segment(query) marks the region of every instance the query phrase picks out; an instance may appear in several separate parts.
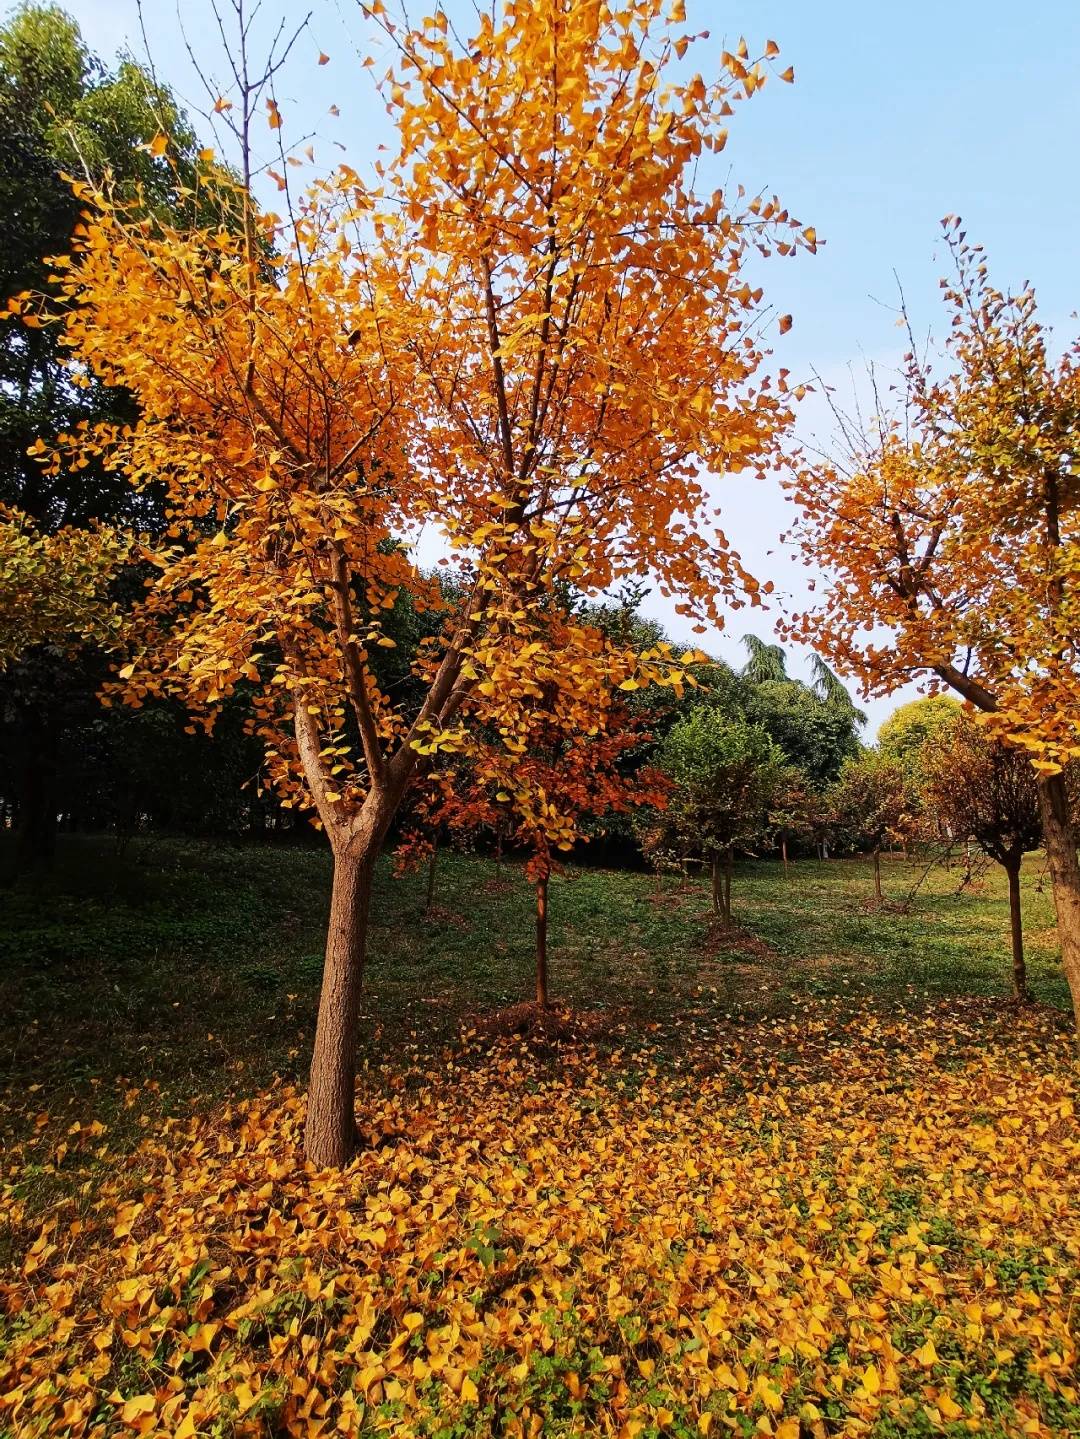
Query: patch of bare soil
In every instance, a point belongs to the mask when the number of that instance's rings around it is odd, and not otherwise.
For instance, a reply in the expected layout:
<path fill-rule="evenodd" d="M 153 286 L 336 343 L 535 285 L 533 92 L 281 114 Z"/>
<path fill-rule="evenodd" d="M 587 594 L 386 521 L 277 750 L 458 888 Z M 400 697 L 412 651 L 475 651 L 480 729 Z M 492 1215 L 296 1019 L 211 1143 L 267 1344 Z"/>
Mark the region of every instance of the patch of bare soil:
<path fill-rule="evenodd" d="M 530 1001 L 492 1012 L 468 1017 L 462 1026 L 482 1042 L 517 1036 L 524 1039 L 530 1046 L 543 1047 L 559 1043 L 573 1043 L 593 1040 L 610 1030 L 618 1019 L 613 1012 L 594 1010 L 581 1011 L 559 1006 L 542 1007 Z"/>
<path fill-rule="evenodd" d="M 685 900 L 700 893 L 700 885 L 688 880 L 673 887 L 666 887 L 654 886 L 648 893 L 647 899 L 649 904 L 663 908 L 680 908 Z"/>
<path fill-rule="evenodd" d="M 433 905 L 426 911 L 426 919 L 430 924 L 448 926 L 459 929 L 465 929 L 469 927 L 470 921 L 458 912 L 438 905 Z"/>
<path fill-rule="evenodd" d="M 879 900 L 873 898 L 857 902 L 851 907 L 856 913 L 873 914 L 888 913 L 899 914 L 907 914 L 911 910 L 909 901 L 897 901 L 886 899 Z"/>
<path fill-rule="evenodd" d="M 757 936 L 734 925 L 727 925 L 710 913 L 704 944 L 704 954 L 711 956 L 721 953 L 738 953 L 748 955 L 759 961 L 774 961 L 780 959 L 779 952 Z"/>
<path fill-rule="evenodd" d="M 514 887 L 513 882 L 510 878 L 506 878 L 492 877 L 485 880 L 482 886 L 483 892 L 489 894 L 502 894 Z"/>

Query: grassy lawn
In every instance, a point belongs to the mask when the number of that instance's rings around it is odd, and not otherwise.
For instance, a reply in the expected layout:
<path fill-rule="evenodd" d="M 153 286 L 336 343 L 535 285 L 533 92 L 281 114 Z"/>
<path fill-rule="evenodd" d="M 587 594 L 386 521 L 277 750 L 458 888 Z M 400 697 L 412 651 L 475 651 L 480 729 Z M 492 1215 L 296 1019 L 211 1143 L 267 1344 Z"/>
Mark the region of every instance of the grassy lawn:
<path fill-rule="evenodd" d="M 575 1041 L 540 1045 L 489 1037 L 483 1017 L 531 996 L 531 894 L 518 873 L 473 856 L 440 856 L 435 910 L 423 915 L 425 875 L 379 876 L 364 1013 L 360 1121 L 370 1144 L 347 1171 L 332 1176 L 305 1169 L 298 1147 L 327 901 L 329 858 L 317 849 L 228 848 L 147 839 L 118 852 L 101 840 L 67 838 L 50 884 L 4 891 L 0 955 L 0 1040 L 7 1075 L 0 1107 L 0 1436 L 432 1434 L 735 1435 L 1080 1434 L 1075 1372 L 1080 1314 L 1080 1139 L 1075 1118 L 1076 1060 L 1040 858 L 1030 857 L 1023 881 L 1033 1012 L 1011 1007 L 1005 886 L 994 868 L 975 881 L 896 858 L 884 862 L 887 905 L 876 908 L 866 862 L 746 862 L 735 874 L 736 935 L 717 931 L 703 881 L 579 868 L 552 883 L 551 992 L 591 1021 Z"/>
<path fill-rule="evenodd" d="M 239 1071 L 252 1083 L 305 1073 L 320 976 L 330 860 L 321 850 L 217 847 L 160 840 L 134 841 L 121 856 L 105 840 L 70 838 L 50 883 L 4 892 L 5 922 L 0 938 L 0 1051 L 15 1083 L 40 1083 L 52 1102 L 76 1101 L 90 1082 L 118 1075 L 201 1089 L 230 1085 Z M 706 1016 L 782 1013 L 796 994 L 913 1003 L 937 996 L 1009 994 L 1008 918 L 1004 880 L 996 866 L 965 886 L 962 873 L 895 859 L 884 860 L 887 905 L 875 908 L 869 864 L 859 860 L 793 863 L 787 877 L 775 862 L 745 863 L 736 874 L 734 896 L 740 936 L 724 936 L 712 923 L 704 881 L 578 868 L 552 881 L 550 947 L 553 996 L 577 1007 L 613 1009 L 629 1021 L 677 1025 L 689 1004 Z M 517 871 L 474 856 L 440 855 L 435 910 L 424 917 L 424 874 L 393 878 L 388 862 L 380 870 L 371 935 L 363 1046 L 374 1062 L 404 1041 L 435 1048 L 455 1034 L 463 1018 L 531 997 L 532 894 Z M 1030 979 L 1037 1000 L 1065 1010 L 1069 999 L 1057 955 L 1052 905 L 1039 857 L 1030 856 L 1024 871 L 1024 897 Z"/>

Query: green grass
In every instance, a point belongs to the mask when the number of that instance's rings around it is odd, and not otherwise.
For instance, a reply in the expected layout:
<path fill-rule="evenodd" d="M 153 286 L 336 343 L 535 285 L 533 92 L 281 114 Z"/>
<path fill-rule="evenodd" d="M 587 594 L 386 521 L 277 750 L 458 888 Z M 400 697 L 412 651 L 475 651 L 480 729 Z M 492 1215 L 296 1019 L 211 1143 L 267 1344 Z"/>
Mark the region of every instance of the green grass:
<path fill-rule="evenodd" d="M 11 1084 L 65 1105 L 118 1076 L 158 1084 L 174 1098 L 265 1082 L 275 1073 L 301 1077 L 306 1069 L 319 982 L 330 871 L 329 856 L 319 849 L 217 846 L 155 839 L 134 842 L 121 853 L 102 839 L 71 837 L 63 842 L 55 874 L 45 885 L 24 883 L 4 893 L 5 922 L 0 938 L 0 1054 Z M 966 886 L 962 874 L 892 857 L 884 862 L 887 904 L 875 907 L 869 863 L 859 860 L 794 863 L 787 874 L 773 861 L 746 862 L 735 873 L 734 900 L 740 935 L 724 935 L 711 921 L 704 879 L 574 868 L 552 882 L 550 943 L 552 996 L 577 1007 L 609 1009 L 631 1029 L 656 1024 L 677 1044 L 678 1020 L 691 1009 L 698 1020 L 784 1012 L 796 993 L 910 1004 L 948 995 L 1009 995 L 1008 916 L 1003 875 L 995 866 Z M 391 1050 L 426 1052 L 450 1039 L 468 1018 L 531 996 L 532 897 L 519 870 L 473 856 L 440 855 L 435 910 L 424 916 L 425 874 L 393 878 L 388 861 L 379 868 L 361 1034 L 364 1054 L 379 1061 Z M 1057 955 L 1052 907 L 1039 856 L 1025 865 L 1024 892 L 1031 986 L 1038 1001 L 1066 1010 L 1069 999 Z"/>

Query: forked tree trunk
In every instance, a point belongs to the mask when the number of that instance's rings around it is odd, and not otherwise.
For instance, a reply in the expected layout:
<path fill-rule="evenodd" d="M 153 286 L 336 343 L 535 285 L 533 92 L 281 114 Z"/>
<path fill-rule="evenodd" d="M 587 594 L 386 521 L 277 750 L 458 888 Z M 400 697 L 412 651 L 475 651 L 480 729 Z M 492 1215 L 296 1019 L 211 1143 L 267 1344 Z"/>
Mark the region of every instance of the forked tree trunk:
<path fill-rule="evenodd" d="M 1047 864 L 1052 884 L 1063 967 L 1070 990 L 1077 1030 L 1080 1036 L 1080 862 L 1077 855 L 1076 837 L 1071 823 L 1065 782 L 1061 774 L 1039 777 L 1038 790 Z"/>
<path fill-rule="evenodd" d="M 546 876 L 536 882 L 536 1004 L 543 1009 L 549 1006 L 547 962 L 547 902 L 548 880 Z"/>
<path fill-rule="evenodd" d="M 1023 938 L 1020 879 L 1022 856 L 1005 864 L 1008 880 L 1010 915 L 1012 967 L 1015 996 L 1020 1004 L 1029 1003 L 1031 998 L 1027 985 Z"/>
<path fill-rule="evenodd" d="M 373 873 L 379 846 L 378 841 L 361 848 L 344 847 L 335 852 L 331 901 L 324 966 L 309 1085 L 305 1151 L 309 1160 L 320 1167 L 345 1165 L 357 1147 L 354 1102 L 359 1011 Z"/>
<path fill-rule="evenodd" d="M 878 902 L 882 902 L 883 898 L 881 879 L 880 850 L 875 847 L 873 856 L 875 895 Z"/>
<path fill-rule="evenodd" d="M 716 856 L 711 860 L 711 886 L 713 909 L 726 926 L 730 926 L 732 922 L 731 901 L 731 877 L 733 861 L 733 849 L 729 846 L 724 852 L 723 858 Z"/>

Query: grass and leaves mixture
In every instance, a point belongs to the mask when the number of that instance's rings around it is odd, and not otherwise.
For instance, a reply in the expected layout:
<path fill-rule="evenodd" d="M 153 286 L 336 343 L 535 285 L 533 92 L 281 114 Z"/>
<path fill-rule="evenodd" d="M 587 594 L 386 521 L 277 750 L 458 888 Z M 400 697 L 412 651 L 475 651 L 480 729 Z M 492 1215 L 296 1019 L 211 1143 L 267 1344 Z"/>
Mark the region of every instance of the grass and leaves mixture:
<path fill-rule="evenodd" d="M 561 1038 L 498 1036 L 485 1019 L 529 994 L 529 895 L 519 877 L 473 857 L 444 862 L 434 912 L 423 914 L 423 878 L 380 879 L 358 1112 L 365 1147 L 341 1173 L 309 1170 L 299 1144 L 328 867 L 321 853 L 147 844 L 119 856 L 86 841 L 69 846 L 51 892 L 9 891 L 0 1018 L 9 1079 L 3 1098 L 3 1186 L 0 1192 L 0 1435 L 14 1436 L 525 1435 L 1066 1435 L 1080 1434 L 1080 1132 L 1075 1111 L 1078 1070 L 1036 862 L 1025 879 L 1035 1008 L 1019 1013 L 1007 1001 L 1007 915 L 995 877 L 961 887 L 958 874 L 931 873 L 904 908 L 920 869 L 897 860 L 885 867 L 891 906 L 875 909 L 862 863 L 747 865 L 735 878 L 740 931 L 719 933 L 708 917 L 704 883 L 584 870 L 553 888 L 552 987 L 584 1021 Z"/>

